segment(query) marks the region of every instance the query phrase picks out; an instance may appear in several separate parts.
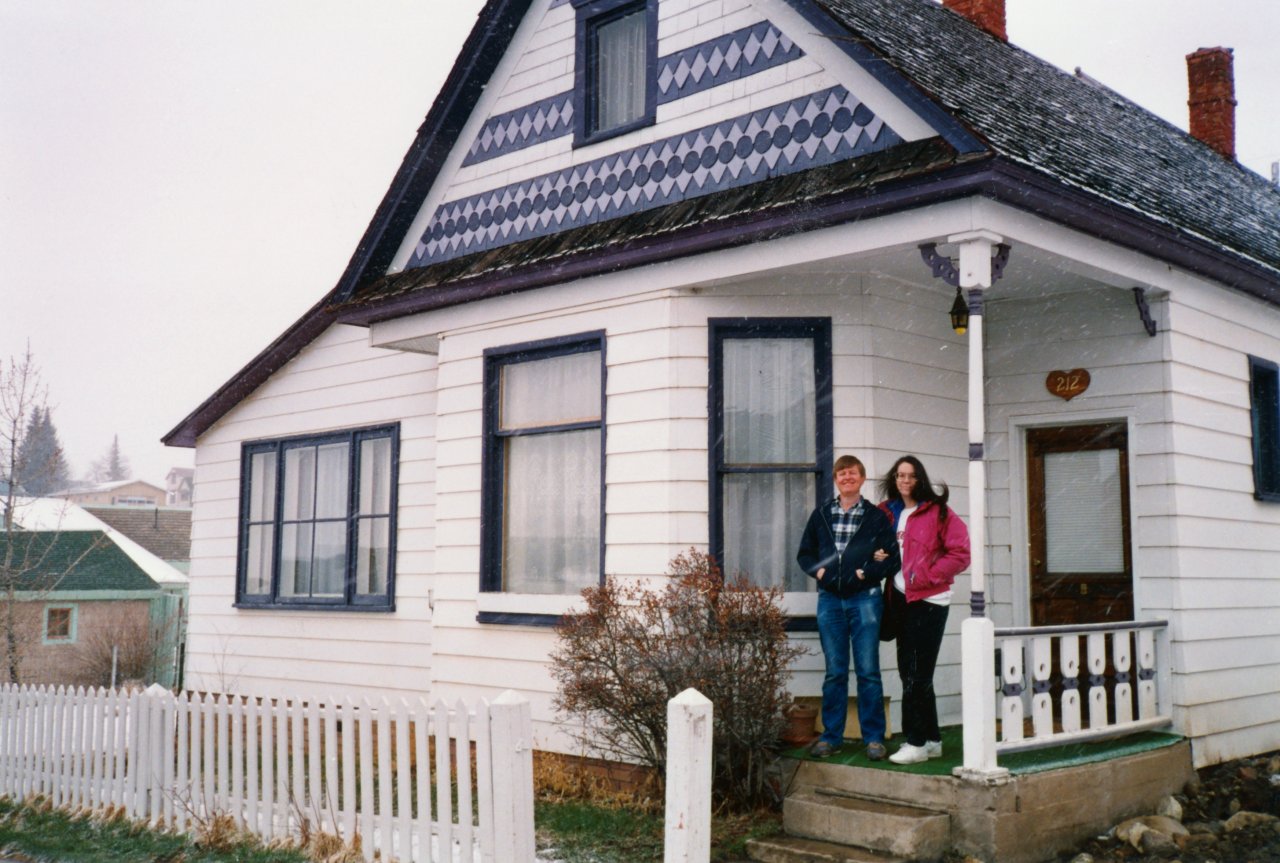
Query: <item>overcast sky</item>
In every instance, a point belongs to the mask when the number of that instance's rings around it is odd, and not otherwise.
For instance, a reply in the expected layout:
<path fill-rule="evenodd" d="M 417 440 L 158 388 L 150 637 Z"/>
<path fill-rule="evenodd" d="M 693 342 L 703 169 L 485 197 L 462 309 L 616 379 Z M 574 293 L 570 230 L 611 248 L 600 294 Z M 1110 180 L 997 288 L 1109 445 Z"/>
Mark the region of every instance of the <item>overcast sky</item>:
<path fill-rule="evenodd" d="M 20 353 L 28 341 L 43 371 L 58 430 L 76 476 L 118 436 L 137 476 L 161 485 L 170 466 L 190 466 L 191 450 L 164 448 L 158 440 L 335 284 L 480 9 L 479 0 L 0 0 L 0 358 Z M 1185 129 L 1187 52 L 1219 44 L 1235 49 L 1238 151 L 1241 162 L 1268 177 L 1280 145 L 1280 0 L 1008 0 L 1010 40 L 1069 71 L 1077 67 Z"/>

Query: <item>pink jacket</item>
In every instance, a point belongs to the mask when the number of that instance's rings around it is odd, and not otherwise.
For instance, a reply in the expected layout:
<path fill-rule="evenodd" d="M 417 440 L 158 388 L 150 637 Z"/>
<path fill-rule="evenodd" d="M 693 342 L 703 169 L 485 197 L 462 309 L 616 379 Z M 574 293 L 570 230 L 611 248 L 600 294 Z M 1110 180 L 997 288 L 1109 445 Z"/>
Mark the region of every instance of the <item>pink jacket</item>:
<path fill-rule="evenodd" d="M 955 576 L 967 568 L 970 562 L 970 547 L 967 527 L 961 518 L 949 507 L 945 521 L 939 524 L 939 508 L 931 502 L 920 505 L 907 523 L 907 531 L 900 544 L 907 602 L 914 602 L 946 591 L 953 584 Z M 880 505 L 897 527 L 897 520 L 902 510 L 899 501 L 886 501 Z"/>

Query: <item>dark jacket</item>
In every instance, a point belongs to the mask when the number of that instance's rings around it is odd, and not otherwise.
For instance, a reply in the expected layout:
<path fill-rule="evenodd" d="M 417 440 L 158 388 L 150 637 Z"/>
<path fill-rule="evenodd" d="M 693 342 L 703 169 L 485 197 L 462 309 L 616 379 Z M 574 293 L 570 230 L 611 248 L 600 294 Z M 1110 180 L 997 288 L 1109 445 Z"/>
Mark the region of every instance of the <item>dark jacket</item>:
<path fill-rule="evenodd" d="M 874 504 L 864 499 L 864 511 L 861 523 L 842 553 L 837 552 L 829 511 L 831 502 L 827 501 L 811 514 L 802 537 L 797 557 L 800 567 L 811 577 L 815 577 L 818 570 L 825 567 L 824 577 L 818 582 L 819 588 L 845 598 L 878 586 L 882 580 L 900 569 L 900 556 L 893 525 L 888 516 Z M 885 561 L 876 562 L 872 556 L 877 549 L 885 549 L 890 555 Z M 856 572 L 859 568 L 864 570 L 864 577 L 859 579 Z"/>

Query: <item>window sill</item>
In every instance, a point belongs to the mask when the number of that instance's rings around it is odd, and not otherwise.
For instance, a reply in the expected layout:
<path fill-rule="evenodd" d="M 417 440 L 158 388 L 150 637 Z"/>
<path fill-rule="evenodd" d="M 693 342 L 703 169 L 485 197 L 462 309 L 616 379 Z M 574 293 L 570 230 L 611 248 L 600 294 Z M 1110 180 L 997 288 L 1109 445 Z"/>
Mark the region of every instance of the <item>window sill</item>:
<path fill-rule="evenodd" d="M 392 613 L 396 611 L 394 603 L 383 605 L 360 605 L 309 603 L 259 603 L 238 601 L 232 604 L 234 608 L 242 610 L 265 611 L 289 611 L 355 613 Z"/>

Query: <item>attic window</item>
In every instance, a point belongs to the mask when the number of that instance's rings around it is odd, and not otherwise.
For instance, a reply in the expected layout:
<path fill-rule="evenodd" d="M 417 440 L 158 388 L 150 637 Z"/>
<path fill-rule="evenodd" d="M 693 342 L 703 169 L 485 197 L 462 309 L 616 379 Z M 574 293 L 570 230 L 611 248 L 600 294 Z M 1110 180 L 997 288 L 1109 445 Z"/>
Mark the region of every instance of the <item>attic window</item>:
<path fill-rule="evenodd" d="M 575 121 L 575 145 L 587 144 L 654 123 L 657 13 L 657 0 L 573 0 L 577 18 L 574 113 Z"/>

